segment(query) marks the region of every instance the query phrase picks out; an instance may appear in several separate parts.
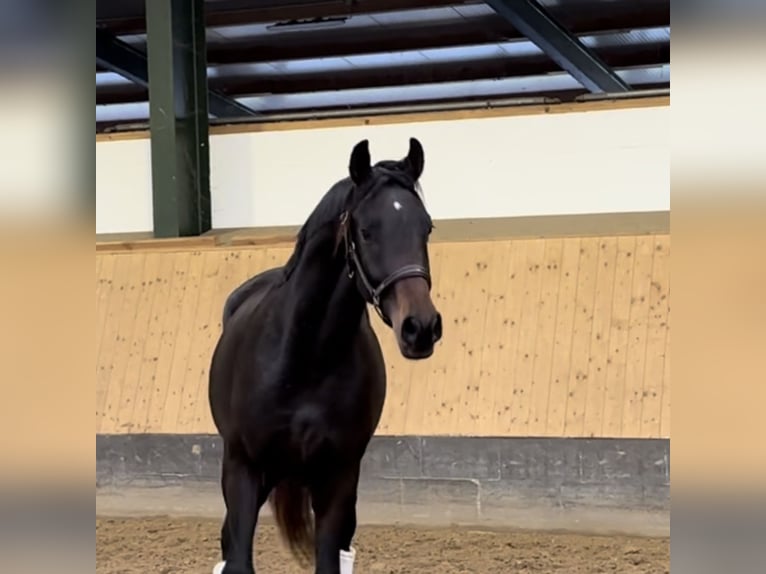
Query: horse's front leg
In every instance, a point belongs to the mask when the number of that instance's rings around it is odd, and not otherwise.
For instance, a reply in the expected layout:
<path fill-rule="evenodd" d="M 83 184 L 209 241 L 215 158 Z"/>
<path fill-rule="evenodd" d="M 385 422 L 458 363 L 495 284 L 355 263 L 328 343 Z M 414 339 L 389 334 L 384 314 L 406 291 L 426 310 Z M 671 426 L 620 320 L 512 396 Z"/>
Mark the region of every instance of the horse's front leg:
<path fill-rule="evenodd" d="M 316 574 L 351 574 L 351 567 L 340 570 L 341 551 L 349 553 L 356 526 L 356 508 L 359 471 L 359 463 L 357 462 L 347 467 L 328 473 L 316 484 L 312 487 L 312 501 L 316 523 Z"/>
<path fill-rule="evenodd" d="M 259 511 L 269 495 L 269 488 L 262 474 L 254 471 L 246 459 L 230 448 L 225 448 L 223 460 L 223 470 L 222 483 L 226 508 L 225 522 L 222 531 L 221 547 L 225 564 L 222 570 L 222 574 L 254 574 L 253 556 L 253 539 Z"/>

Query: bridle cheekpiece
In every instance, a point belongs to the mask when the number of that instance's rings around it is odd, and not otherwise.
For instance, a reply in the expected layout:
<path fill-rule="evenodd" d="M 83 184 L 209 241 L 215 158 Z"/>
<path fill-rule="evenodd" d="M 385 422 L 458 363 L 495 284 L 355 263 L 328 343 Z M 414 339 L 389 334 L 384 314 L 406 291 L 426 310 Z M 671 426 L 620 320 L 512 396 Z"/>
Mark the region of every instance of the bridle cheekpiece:
<path fill-rule="evenodd" d="M 430 289 L 432 285 L 430 274 L 424 266 L 417 264 L 408 264 L 397 269 L 384 278 L 377 286 L 373 285 L 361 261 L 351 229 L 352 225 L 351 211 L 347 209 L 342 212 L 339 222 L 338 237 L 336 244 L 342 239 L 345 245 L 347 276 L 352 279 L 357 274 L 373 306 L 380 317 L 390 327 L 392 322 L 385 314 L 381 306 L 381 298 L 384 292 L 395 283 L 406 278 L 420 277 L 426 280 Z"/>

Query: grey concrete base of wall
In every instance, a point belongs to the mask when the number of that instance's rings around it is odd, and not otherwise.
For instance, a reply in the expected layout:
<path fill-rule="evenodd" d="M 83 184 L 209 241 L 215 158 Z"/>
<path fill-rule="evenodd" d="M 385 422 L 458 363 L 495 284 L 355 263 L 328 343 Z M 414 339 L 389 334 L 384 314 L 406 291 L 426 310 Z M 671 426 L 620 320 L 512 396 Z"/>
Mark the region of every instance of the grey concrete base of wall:
<path fill-rule="evenodd" d="M 670 493 L 669 488 L 669 441 L 665 439 L 573 439 L 542 438 L 382 437 L 372 439 L 363 463 L 359 494 L 359 522 L 378 524 L 406 523 L 434 526 L 459 524 L 479 528 L 518 528 L 658 536 L 669 536 Z M 219 486 L 221 450 L 221 439 L 214 435 L 97 435 L 97 515 L 165 514 L 222 517 L 223 505 Z M 269 520 L 269 509 L 264 506 L 263 519 Z"/>

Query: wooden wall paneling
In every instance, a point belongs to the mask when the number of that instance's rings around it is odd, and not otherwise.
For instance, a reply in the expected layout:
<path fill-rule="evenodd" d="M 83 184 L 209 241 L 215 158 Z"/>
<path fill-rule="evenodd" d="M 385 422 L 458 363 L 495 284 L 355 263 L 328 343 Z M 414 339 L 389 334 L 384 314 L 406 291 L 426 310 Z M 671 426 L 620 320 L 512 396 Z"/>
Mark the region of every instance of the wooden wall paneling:
<path fill-rule="evenodd" d="M 266 256 L 263 263 L 263 270 L 284 266 L 288 260 L 293 251 L 293 247 L 283 247 L 269 247 L 266 251 Z"/>
<path fill-rule="evenodd" d="M 526 435 L 535 436 L 545 436 L 547 429 L 547 417 L 551 387 L 551 378 L 556 325 L 564 240 L 560 239 L 546 239 L 543 262 L 540 268 L 541 286 L 539 301 L 537 302 L 538 314 L 537 330 L 535 338 L 529 397 L 529 409 L 524 422 Z"/>
<path fill-rule="evenodd" d="M 212 298 L 208 314 L 205 319 L 208 323 L 208 327 L 205 331 L 204 336 L 200 338 L 200 343 L 203 347 L 198 366 L 199 370 L 196 397 L 190 415 L 190 420 L 185 420 L 199 432 L 216 433 L 209 407 L 208 391 L 209 385 L 209 371 L 213 352 L 221 333 L 222 325 L 223 307 L 228 296 L 234 289 L 251 276 L 250 271 L 250 265 L 254 256 L 259 259 L 263 256 L 261 250 L 223 250 L 216 250 L 217 256 L 216 260 L 210 263 L 216 267 L 215 277 L 210 286 Z M 206 267 L 205 274 L 213 273 Z"/>
<path fill-rule="evenodd" d="M 622 417 L 624 409 L 626 368 L 631 304 L 632 280 L 635 264 L 635 237 L 626 236 L 617 239 L 617 258 L 615 272 L 615 283 L 612 301 L 611 323 L 608 339 L 608 354 L 607 358 L 605 399 L 601 416 L 601 429 L 599 437 L 621 437 Z"/>
<path fill-rule="evenodd" d="M 386 399 L 376 433 L 383 435 L 391 435 L 402 434 L 406 421 L 409 395 L 409 391 L 414 387 L 423 386 L 417 384 L 418 376 L 413 374 L 417 362 L 407 360 L 402 357 L 397 345 L 394 341 L 395 336 L 391 328 L 385 325 L 374 310 L 369 310 L 370 321 L 380 343 L 386 365 Z"/>
<path fill-rule="evenodd" d="M 98 300 L 97 307 L 95 380 L 96 384 L 95 395 L 95 425 L 98 432 L 103 414 L 103 406 L 106 400 L 110 370 L 110 363 L 104 357 L 110 353 L 104 350 L 112 344 L 106 342 L 109 337 L 109 333 L 113 331 L 114 326 L 110 319 L 118 299 L 114 285 L 114 280 L 117 268 L 117 257 L 113 255 L 105 257 L 100 270 L 100 275 L 97 285 Z"/>
<path fill-rule="evenodd" d="M 141 385 L 141 368 L 145 354 L 145 345 L 153 308 L 153 304 L 158 292 L 154 284 L 160 267 L 160 263 L 163 256 L 158 253 L 147 253 L 141 256 L 145 258 L 144 265 L 140 278 L 141 287 L 136 302 L 135 322 L 132 331 L 132 339 L 130 343 L 128 360 L 125 369 L 125 373 L 121 383 L 122 389 L 115 427 L 121 431 L 136 432 L 135 406 L 144 389 Z"/>
<path fill-rule="evenodd" d="M 470 279 L 467 292 L 463 295 L 466 299 L 464 308 L 467 312 L 467 321 L 460 319 L 461 347 L 462 354 L 460 376 L 452 382 L 457 392 L 457 406 L 449 412 L 447 428 L 451 434 L 472 434 L 479 421 L 481 358 L 489 296 L 488 288 L 491 278 L 490 266 L 493 262 L 490 257 L 492 250 L 492 242 L 479 242 L 463 253 L 462 258 L 466 268 L 463 274 L 463 281 Z"/>
<path fill-rule="evenodd" d="M 394 343 L 389 347 L 384 346 L 384 356 L 389 365 L 389 378 L 394 389 L 389 396 L 401 397 L 405 402 L 402 427 L 397 427 L 396 418 L 392 418 L 386 424 L 386 433 L 394 434 L 398 433 L 413 435 L 419 433 L 423 427 L 426 405 L 435 402 L 440 381 L 445 375 L 449 361 L 449 357 L 444 346 L 444 338 L 437 345 L 431 358 L 417 363 L 393 357 L 400 353 Z M 442 245 L 430 244 L 429 250 L 432 278 L 432 300 L 442 316 L 443 324 L 443 337 L 454 337 L 454 322 L 450 311 L 446 288 L 450 279 L 447 273 L 448 258 Z M 384 412 L 387 422 L 391 416 L 386 405 Z"/>
<path fill-rule="evenodd" d="M 444 302 L 444 333 L 439 350 L 429 361 L 434 361 L 433 368 L 441 368 L 442 372 L 438 375 L 428 377 L 428 393 L 426 402 L 418 406 L 424 412 L 419 425 L 423 434 L 430 434 L 450 428 L 450 409 L 454 412 L 459 406 L 460 394 L 457 381 L 464 383 L 464 364 L 465 324 L 469 321 L 470 309 L 469 299 L 473 293 L 474 281 L 470 275 L 464 276 L 470 268 L 471 250 L 464 248 L 444 250 L 441 263 L 444 274 L 443 280 L 439 280 L 439 291 Z M 462 281 L 455 281 L 453 273 L 461 276 Z"/>
<path fill-rule="evenodd" d="M 501 328 L 503 332 L 503 338 L 498 348 L 498 387 L 495 391 L 495 415 L 494 429 L 498 435 L 507 436 L 511 434 L 514 427 L 512 423 L 512 411 L 518 392 L 516 388 L 515 370 L 516 360 L 516 353 L 519 346 L 520 330 L 519 326 L 525 298 L 527 254 L 531 244 L 530 241 L 516 240 L 511 242 L 510 260 L 506 277 L 507 282 L 505 303 L 501 317 Z"/>
<path fill-rule="evenodd" d="M 387 382 L 386 399 L 381 417 L 376 432 L 382 435 L 395 435 L 402 434 L 406 422 L 409 393 L 412 388 L 422 386 L 419 382 L 424 379 L 418 368 L 423 366 L 423 362 L 408 360 L 402 357 L 392 329 L 383 323 L 374 311 L 370 308 L 369 313 L 371 323 L 380 343 L 386 366 L 386 378 Z M 419 411 L 422 415 L 422 402 L 417 404 Z"/>
<path fill-rule="evenodd" d="M 437 344 L 433 356 L 426 361 L 414 361 L 403 358 L 396 342 L 395 334 L 370 310 L 373 325 L 381 345 L 387 369 L 387 395 L 386 402 L 377 433 L 384 435 L 411 434 L 418 433 L 423 426 L 425 404 L 429 404 L 429 381 L 432 382 L 445 375 L 447 362 L 441 342 Z M 448 280 L 443 262 L 443 245 L 431 243 L 429 247 L 429 255 L 432 279 L 431 297 L 438 311 L 442 313 L 445 333 L 450 327 L 445 311 L 449 308 L 444 290 Z"/>
<path fill-rule="evenodd" d="M 170 389 L 170 376 L 172 367 L 177 336 L 180 330 L 181 313 L 190 265 L 192 258 L 192 252 L 180 252 L 169 255 L 174 261 L 171 278 L 168 284 L 168 304 L 163 308 L 158 310 L 161 320 L 162 328 L 155 355 L 151 357 L 155 363 L 153 375 L 153 390 L 149 405 L 145 426 L 146 432 L 156 433 L 163 431 L 163 421 L 164 409 Z"/>
<path fill-rule="evenodd" d="M 667 321 L 668 325 L 666 335 L 666 342 L 664 358 L 664 372 L 662 390 L 661 420 L 660 427 L 660 437 L 666 438 L 670 437 L 671 389 L 671 350 L 670 341 L 671 337 L 670 318 L 670 310 L 668 310 L 668 316 Z"/>
<path fill-rule="evenodd" d="M 557 306 L 555 311 L 556 317 L 555 333 L 552 348 L 550 386 L 545 431 L 548 436 L 565 436 L 568 390 L 572 358 L 572 353 L 576 308 L 576 295 L 578 284 L 581 239 L 576 237 L 564 240 L 560 270 Z"/>
<path fill-rule="evenodd" d="M 146 259 L 146 254 L 142 253 L 127 258 L 128 271 L 124 281 L 119 288 L 123 290 L 124 296 L 116 321 L 117 327 L 115 334 L 111 362 L 112 371 L 110 375 L 106 401 L 101 420 L 100 433 L 113 433 L 117 427 L 118 418 L 131 350 L 140 297 L 142 277 Z"/>
<path fill-rule="evenodd" d="M 643 400 L 643 388 L 646 360 L 647 336 L 650 292 L 654 257 L 655 236 L 639 236 L 636 240 L 634 268 L 632 280 L 630 312 L 630 320 L 623 400 L 623 412 L 620 436 L 640 436 Z"/>
<path fill-rule="evenodd" d="M 106 348 L 102 346 L 102 351 L 109 351 L 103 358 L 109 361 L 109 374 L 98 432 L 107 433 L 115 432 L 117 415 L 122 385 L 129 353 L 129 346 L 136 314 L 136 304 L 145 257 L 144 253 L 136 257 L 126 256 L 123 261 L 118 262 L 121 273 L 115 280 L 115 286 L 119 293 L 119 305 L 114 308 L 108 319 L 110 328 L 107 334 L 109 338 Z"/>
<path fill-rule="evenodd" d="M 669 237 L 662 236 L 525 239 L 432 245 L 433 297 L 445 320 L 445 334 L 433 357 L 423 362 L 402 359 L 391 330 L 373 314 L 373 323 L 388 365 L 389 391 L 378 434 L 435 434 L 493 436 L 670 436 L 669 286 L 668 281 Z M 97 432 L 215 432 L 207 400 L 207 379 L 210 359 L 219 334 L 223 304 L 229 293 L 246 279 L 266 269 L 284 264 L 292 247 L 246 247 L 190 253 L 166 251 L 97 255 L 97 349 Z"/>
<path fill-rule="evenodd" d="M 172 304 L 171 291 L 176 274 L 176 266 L 187 263 L 187 259 L 172 253 L 159 253 L 159 266 L 154 277 L 148 276 L 153 282 L 154 296 L 151 307 L 150 318 L 146 327 L 143 355 L 138 374 L 139 386 L 134 407 L 133 422 L 137 433 L 146 431 L 152 408 L 161 409 L 167 387 L 167 380 L 161 377 L 157 379 L 157 369 L 161 359 L 163 337 L 169 336 L 165 331 L 172 327 L 175 317 L 168 311 Z"/>
<path fill-rule="evenodd" d="M 169 386 L 160 426 L 161 432 L 175 432 L 179 414 L 184 386 L 188 373 L 188 362 L 190 357 L 192 338 L 197 308 L 201 295 L 200 285 L 202 280 L 204 260 L 204 254 L 200 251 L 194 251 L 191 255 L 189 267 L 183 292 L 183 300 L 180 312 L 180 319 L 173 349 L 173 359 L 168 381 Z"/>
<path fill-rule="evenodd" d="M 511 322 L 511 327 L 519 331 L 519 339 L 515 355 L 509 358 L 514 361 L 513 384 L 514 388 L 510 414 L 511 415 L 509 432 L 515 435 L 523 435 L 526 431 L 526 424 L 530 409 L 531 392 L 534 373 L 534 359 L 540 314 L 539 301 L 541 295 L 546 239 L 529 240 L 524 267 L 520 270 L 525 278 L 525 283 L 521 310 L 516 326 Z"/>
<path fill-rule="evenodd" d="M 471 428 L 474 435 L 483 436 L 494 434 L 495 422 L 502 413 L 497 411 L 498 387 L 505 382 L 500 371 L 501 355 L 500 349 L 505 339 L 503 320 L 507 293 L 509 270 L 511 259 L 511 241 L 495 241 L 489 248 L 490 274 L 487 286 L 487 306 L 482 330 L 480 368 L 478 384 L 479 390 L 475 406 L 477 415 Z"/>
<path fill-rule="evenodd" d="M 107 255 L 98 256 L 97 259 L 100 263 L 97 276 L 96 285 L 96 346 L 95 353 L 97 364 L 97 375 L 101 347 L 104 337 L 110 305 L 112 304 L 113 281 L 115 270 L 115 265 L 117 256 L 111 254 Z"/>
<path fill-rule="evenodd" d="M 651 289 L 650 289 L 646 360 L 644 383 L 641 430 L 639 436 L 656 437 L 660 436 L 662 396 L 662 390 L 665 366 L 664 359 L 666 346 L 667 324 L 669 261 L 669 246 L 667 240 L 662 237 L 658 237 L 655 243 L 655 253 Z"/>
<path fill-rule="evenodd" d="M 194 315 L 194 320 L 190 327 L 189 334 L 191 338 L 190 349 L 185 366 L 184 381 L 178 418 L 174 432 L 186 433 L 194 432 L 197 411 L 200 401 L 206 399 L 207 377 L 214 341 L 211 333 L 217 333 L 217 320 L 213 324 L 214 310 L 220 315 L 217 287 L 220 268 L 223 259 L 219 251 L 208 251 L 203 254 L 203 269 L 199 288 L 200 292 Z"/>
<path fill-rule="evenodd" d="M 600 238 L 582 238 L 580 244 L 580 252 L 578 274 L 578 283 L 576 291 L 576 305 L 571 354 L 571 365 L 568 384 L 566 419 L 564 436 L 571 437 L 583 436 L 585 425 L 585 414 L 589 383 L 589 357 L 590 343 L 593 332 L 593 319 L 597 293 L 596 286 L 599 269 Z"/>
<path fill-rule="evenodd" d="M 617 256 L 617 238 L 601 238 L 599 247 L 598 270 L 596 284 L 596 293 L 593 317 L 593 326 L 588 355 L 588 376 L 587 397 L 584 416 L 584 437 L 599 436 L 601 429 L 601 420 L 606 390 L 608 383 L 607 374 L 609 347 L 609 340 Z"/>

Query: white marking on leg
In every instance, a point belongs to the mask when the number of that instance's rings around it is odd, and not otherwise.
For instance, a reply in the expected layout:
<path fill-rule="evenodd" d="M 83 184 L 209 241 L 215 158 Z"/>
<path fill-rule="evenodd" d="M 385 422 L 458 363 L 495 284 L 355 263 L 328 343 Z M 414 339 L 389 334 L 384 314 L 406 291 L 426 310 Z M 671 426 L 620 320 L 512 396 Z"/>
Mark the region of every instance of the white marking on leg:
<path fill-rule="evenodd" d="M 393 204 L 394 209 L 398 211 L 399 210 L 401 210 L 402 206 L 398 201 L 394 201 Z"/>

